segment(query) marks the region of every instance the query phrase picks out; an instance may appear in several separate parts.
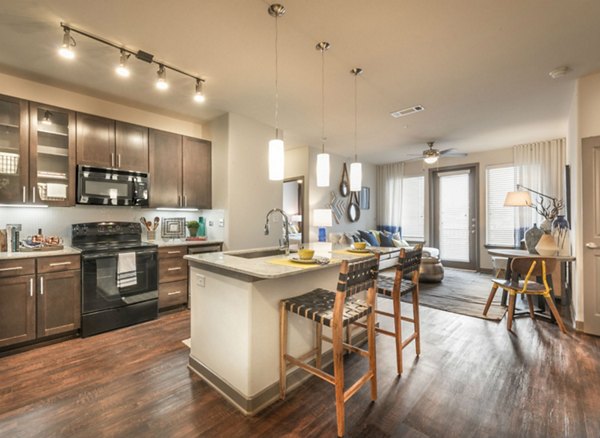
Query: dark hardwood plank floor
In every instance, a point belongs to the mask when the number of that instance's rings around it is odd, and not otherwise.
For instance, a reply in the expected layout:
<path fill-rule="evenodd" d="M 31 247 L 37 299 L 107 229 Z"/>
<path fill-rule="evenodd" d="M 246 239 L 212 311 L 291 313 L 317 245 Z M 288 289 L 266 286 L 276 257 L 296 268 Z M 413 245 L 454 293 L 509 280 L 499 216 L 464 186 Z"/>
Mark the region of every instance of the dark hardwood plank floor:
<path fill-rule="evenodd" d="M 371 404 L 368 387 L 363 389 L 347 404 L 347 436 L 363 437 L 600 437 L 600 338 L 572 333 L 561 335 L 556 325 L 524 318 L 516 320 L 512 334 L 506 331 L 505 321 L 496 323 L 422 307 L 422 355 L 417 360 L 412 346 L 405 349 L 405 371 L 401 379 L 395 376 L 393 340 L 380 336 L 377 340 L 379 399 Z M 245 417 L 187 368 L 188 350 L 181 341 L 189 336 L 189 312 L 183 311 L 151 322 L 86 339 L 76 339 L 0 359 L 0 437 L 335 437 L 336 426 L 332 387 L 314 377 L 280 402 L 254 417 Z M 352 380 L 365 370 L 367 362 L 352 355 L 347 358 L 347 377 Z M 382 300 L 381 306 L 389 307 L 389 300 Z M 409 304 L 402 307 L 409 314 Z"/>

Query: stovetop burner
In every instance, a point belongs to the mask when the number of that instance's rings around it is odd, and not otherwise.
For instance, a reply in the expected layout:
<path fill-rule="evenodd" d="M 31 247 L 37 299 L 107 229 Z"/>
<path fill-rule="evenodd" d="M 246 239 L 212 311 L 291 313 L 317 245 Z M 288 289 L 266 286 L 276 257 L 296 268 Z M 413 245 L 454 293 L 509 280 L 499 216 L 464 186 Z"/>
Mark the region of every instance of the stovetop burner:
<path fill-rule="evenodd" d="M 95 243 L 91 242 L 89 243 L 85 243 L 74 245 L 73 246 L 85 252 L 98 251 L 98 252 L 105 251 L 117 251 L 139 249 L 146 249 L 157 248 L 158 245 L 145 242 L 107 242 Z"/>
<path fill-rule="evenodd" d="M 97 222 L 93 223 L 72 224 L 72 246 L 87 252 L 118 251 L 151 248 L 157 248 L 157 245 L 141 241 L 141 224 L 136 222 Z"/>

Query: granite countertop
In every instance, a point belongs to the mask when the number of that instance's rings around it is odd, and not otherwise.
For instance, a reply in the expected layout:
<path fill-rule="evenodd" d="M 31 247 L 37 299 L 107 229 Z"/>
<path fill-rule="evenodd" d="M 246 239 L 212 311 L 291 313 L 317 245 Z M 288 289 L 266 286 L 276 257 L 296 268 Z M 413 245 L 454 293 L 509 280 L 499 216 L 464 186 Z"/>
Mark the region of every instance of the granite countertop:
<path fill-rule="evenodd" d="M 245 258 L 238 255 L 262 251 L 276 250 L 278 247 L 262 248 L 240 251 L 220 252 L 184 256 L 190 264 L 218 272 L 225 275 L 229 272 L 234 276 L 240 275 L 255 279 L 275 279 L 339 266 L 342 260 L 351 260 L 371 255 L 369 254 L 353 254 L 336 252 L 348 247 L 334 247 L 317 243 L 305 246 L 315 250 L 315 257 L 326 257 L 334 260 L 326 265 L 318 265 L 309 269 L 299 266 L 298 267 L 269 263 L 270 260 L 285 259 L 289 257 L 283 254 L 256 258 Z M 376 248 L 386 254 L 394 252 L 392 248 L 388 249 Z"/>
<path fill-rule="evenodd" d="M 211 245 L 222 244 L 222 241 L 208 240 L 203 240 L 205 241 L 199 240 L 189 241 L 182 239 L 170 239 L 166 240 L 160 239 L 152 241 L 148 241 L 148 243 L 152 243 L 156 244 L 160 247 L 177 246 L 194 246 Z"/>
<path fill-rule="evenodd" d="M 78 255 L 80 254 L 80 250 L 71 247 L 65 246 L 63 249 L 59 250 L 34 251 L 22 252 L 16 252 L 10 253 L 4 252 L 0 252 L 0 260 L 8 260 L 28 258 L 48 257 L 53 256 Z"/>

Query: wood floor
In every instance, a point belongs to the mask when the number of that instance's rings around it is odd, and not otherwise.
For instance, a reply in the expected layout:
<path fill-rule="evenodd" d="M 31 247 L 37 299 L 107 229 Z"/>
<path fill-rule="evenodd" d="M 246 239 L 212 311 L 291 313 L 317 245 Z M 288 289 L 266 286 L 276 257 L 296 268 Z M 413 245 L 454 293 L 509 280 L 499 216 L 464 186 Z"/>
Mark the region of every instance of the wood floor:
<path fill-rule="evenodd" d="M 498 323 L 422 307 L 422 356 L 416 360 L 413 347 L 405 350 L 405 372 L 399 380 L 395 375 L 394 351 L 392 338 L 379 336 L 377 340 L 379 399 L 370 404 L 369 389 L 364 387 L 347 405 L 347 436 L 363 437 L 600 437 L 600 338 L 576 334 L 561 335 L 556 325 L 524 318 L 516 320 L 512 335 L 507 331 L 504 320 Z M 188 350 L 181 341 L 189 336 L 189 312 L 183 311 L 151 322 L 90 338 L 73 340 L 0 359 L 0 437 L 335 437 L 336 425 L 332 386 L 313 377 L 287 398 L 252 418 L 245 417 L 187 368 Z M 353 379 L 367 368 L 367 362 L 354 356 L 347 359 L 347 376 Z"/>

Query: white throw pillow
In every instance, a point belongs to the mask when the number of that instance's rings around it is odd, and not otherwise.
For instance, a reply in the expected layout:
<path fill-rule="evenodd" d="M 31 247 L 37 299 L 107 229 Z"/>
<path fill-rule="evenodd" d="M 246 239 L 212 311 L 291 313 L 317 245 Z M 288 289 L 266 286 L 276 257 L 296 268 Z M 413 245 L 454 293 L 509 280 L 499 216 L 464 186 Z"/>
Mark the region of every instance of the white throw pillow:
<path fill-rule="evenodd" d="M 410 247 L 411 245 L 406 241 L 401 239 L 397 239 L 393 238 L 392 240 L 393 242 L 395 247 L 401 247 L 399 248 L 406 247 Z"/>

